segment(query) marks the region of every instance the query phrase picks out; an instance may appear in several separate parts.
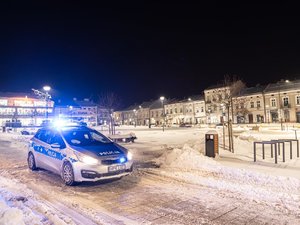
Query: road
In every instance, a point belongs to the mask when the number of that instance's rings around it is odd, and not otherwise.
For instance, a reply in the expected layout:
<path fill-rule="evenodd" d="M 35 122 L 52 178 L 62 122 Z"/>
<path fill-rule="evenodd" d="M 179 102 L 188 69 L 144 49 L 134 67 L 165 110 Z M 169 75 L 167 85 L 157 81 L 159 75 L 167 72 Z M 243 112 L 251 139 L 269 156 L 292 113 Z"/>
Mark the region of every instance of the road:
<path fill-rule="evenodd" d="M 71 218 L 74 224 L 95 224 L 256 224 L 300 224 L 300 219 L 296 213 L 279 210 L 274 206 L 270 206 L 263 203 L 251 201 L 243 196 L 204 186 L 191 184 L 161 175 L 161 168 L 155 168 L 154 164 L 149 161 L 152 157 L 157 157 L 157 150 L 155 155 L 147 155 L 147 160 L 143 157 L 136 157 L 140 160 L 136 161 L 137 168 L 133 174 L 120 180 L 92 183 L 83 183 L 73 187 L 68 187 L 63 184 L 59 176 L 43 170 L 35 172 L 29 171 L 27 167 L 25 142 L 21 144 L 12 139 L 0 136 L 0 175 L 15 179 L 24 184 L 38 196 L 39 200 L 55 210 L 58 215 L 65 215 Z M 131 146 L 138 148 L 139 142 Z M 146 150 L 139 152 L 146 155 Z M 50 218 L 46 224 L 49 224 Z"/>

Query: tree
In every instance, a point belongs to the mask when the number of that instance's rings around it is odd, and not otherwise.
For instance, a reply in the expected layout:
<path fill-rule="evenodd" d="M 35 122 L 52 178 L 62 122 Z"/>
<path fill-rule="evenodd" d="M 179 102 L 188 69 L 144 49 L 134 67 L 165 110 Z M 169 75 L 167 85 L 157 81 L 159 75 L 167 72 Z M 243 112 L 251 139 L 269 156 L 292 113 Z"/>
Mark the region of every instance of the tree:
<path fill-rule="evenodd" d="M 229 145 L 229 150 L 233 152 L 234 152 L 233 140 L 232 123 L 234 116 L 233 111 L 234 113 L 233 106 L 233 99 L 237 96 L 238 96 L 241 91 L 245 86 L 245 83 L 241 80 L 236 77 L 238 76 L 225 75 L 221 87 L 214 89 L 214 93 L 212 97 L 212 102 L 215 109 L 214 110 L 218 107 L 219 107 L 223 109 L 224 107 L 227 113 L 227 125 L 228 129 Z"/>
<path fill-rule="evenodd" d="M 115 134 L 115 125 L 113 116 L 114 110 L 120 106 L 120 99 L 115 93 L 111 92 L 106 92 L 108 93 L 103 93 L 100 95 L 99 96 L 99 105 L 107 110 L 107 111 L 109 115 L 109 124 L 108 122 L 109 128 L 109 134 Z"/>
<path fill-rule="evenodd" d="M 234 111 L 234 115 L 238 117 L 243 117 L 245 119 L 247 114 L 249 114 L 249 110 L 247 108 L 247 104 L 249 103 L 249 99 L 247 97 L 243 96 L 237 96 L 237 97 L 233 99 L 233 103 L 234 107 L 233 106 Z M 237 122 L 238 124 L 238 121 Z"/>

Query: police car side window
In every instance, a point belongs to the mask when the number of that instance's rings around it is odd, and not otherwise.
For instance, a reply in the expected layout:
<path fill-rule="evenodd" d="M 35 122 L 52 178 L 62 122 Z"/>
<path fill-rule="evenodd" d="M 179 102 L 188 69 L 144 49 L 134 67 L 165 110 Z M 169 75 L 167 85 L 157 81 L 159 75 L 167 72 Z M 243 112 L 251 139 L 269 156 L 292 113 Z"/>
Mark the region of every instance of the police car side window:
<path fill-rule="evenodd" d="M 45 130 L 40 130 L 37 134 L 37 138 L 42 141 L 46 143 L 47 143 L 47 140 L 49 136 L 49 131 Z"/>
<path fill-rule="evenodd" d="M 60 148 L 64 148 L 66 147 L 64 142 L 59 133 L 52 133 L 51 137 L 49 141 L 50 143 L 48 144 L 58 144 L 62 147 Z"/>

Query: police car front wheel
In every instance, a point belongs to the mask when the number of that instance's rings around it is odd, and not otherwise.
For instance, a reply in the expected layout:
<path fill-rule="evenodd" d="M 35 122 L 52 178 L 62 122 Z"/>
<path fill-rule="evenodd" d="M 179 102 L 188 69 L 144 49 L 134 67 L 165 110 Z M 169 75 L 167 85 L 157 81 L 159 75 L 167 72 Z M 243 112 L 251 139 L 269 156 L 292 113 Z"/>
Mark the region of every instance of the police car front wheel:
<path fill-rule="evenodd" d="M 69 162 L 65 162 L 67 163 L 64 163 L 62 173 L 62 178 L 64 181 L 66 185 L 71 186 L 75 184 L 74 178 L 74 174 L 72 166 Z"/>
<path fill-rule="evenodd" d="M 34 155 L 30 152 L 28 155 L 28 163 L 29 169 L 33 171 L 38 169 L 36 166 L 35 158 Z"/>

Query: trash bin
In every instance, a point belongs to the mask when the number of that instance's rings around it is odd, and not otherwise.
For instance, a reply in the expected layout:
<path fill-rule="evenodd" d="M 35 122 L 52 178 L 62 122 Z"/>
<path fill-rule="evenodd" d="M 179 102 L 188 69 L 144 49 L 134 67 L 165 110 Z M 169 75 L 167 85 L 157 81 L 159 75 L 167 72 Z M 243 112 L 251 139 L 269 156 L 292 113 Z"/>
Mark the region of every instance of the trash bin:
<path fill-rule="evenodd" d="M 218 133 L 214 130 L 210 131 L 208 131 L 205 135 L 205 155 L 209 157 L 215 157 L 215 155 L 219 153 L 218 138 Z"/>

